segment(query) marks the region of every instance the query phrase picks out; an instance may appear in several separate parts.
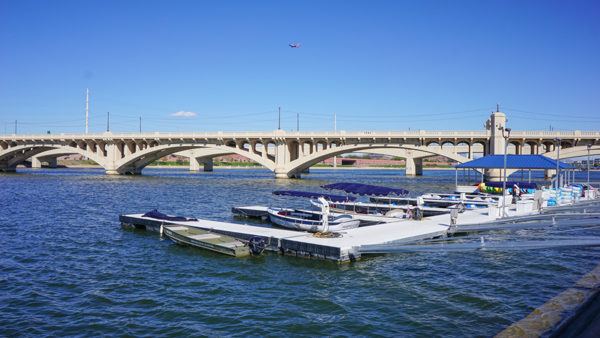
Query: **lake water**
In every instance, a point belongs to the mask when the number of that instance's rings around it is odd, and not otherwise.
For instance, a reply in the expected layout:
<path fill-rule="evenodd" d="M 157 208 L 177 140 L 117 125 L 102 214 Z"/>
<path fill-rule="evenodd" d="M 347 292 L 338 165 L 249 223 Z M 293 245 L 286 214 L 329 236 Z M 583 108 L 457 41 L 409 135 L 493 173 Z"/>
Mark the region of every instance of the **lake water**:
<path fill-rule="evenodd" d="M 189 173 L 183 169 L 146 169 L 143 176 L 106 177 L 100 169 L 24 169 L 15 174 L 0 174 L 0 335 L 20 336 L 113 335 L 199 335 L 220 336 L 239 335 L 282 336 L 286 335 L 475 336 L 493 335 L 571 285 L 599 263 L 600 250 L 591 248 L 549 249 L 533 251 L 425 253 L 372 256 L 357 262 L 342 264 L 269 254 L 243 259 L 237 259 L 174 244 L 153 233 L 121 229 L 118 214 L 143 212 L 156 208 L 166 213 L 234 222 L 229 209 L 236 205 L 305 206 L 308 202 L 270 194 L 277 189 L 317 190 L 321 184 L 345 181 L 402 187 L 414 192 L 450 192 L 454 184 L 454 171 L 425 171 L 424 177 L 404 177 L 401 170 L 314 170 L 300 180 L 275 180 L 267 170 L 220 170 L 210 173 Z"/>

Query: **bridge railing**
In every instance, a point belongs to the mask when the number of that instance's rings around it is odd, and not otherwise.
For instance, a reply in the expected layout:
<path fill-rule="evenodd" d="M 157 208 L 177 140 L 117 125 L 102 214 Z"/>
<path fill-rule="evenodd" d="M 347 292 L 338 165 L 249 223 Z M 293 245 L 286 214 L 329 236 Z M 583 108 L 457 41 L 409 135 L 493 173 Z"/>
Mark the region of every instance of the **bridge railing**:
<path fill-rule="evenodd" d="M 526 138 L 552 138 L 556 137 L 573 138 L 586 137 L 584 138 L 593 137 L 600 137 L 600 132 L 594 131 L 583 131 L 576 130 L 572 131 L 515 131 L 511 133 L 511 138 L 525 137 Z"/>
<path fill-rule="evenodd" d="M 335 131 L 295 132 L 288 132 L 279 130 L 271 132 L 193 132 L 178 133 L 164 132 L 129 133 L 125 132 L 113 133 L 108 132 L 95 134 L 72 134 L 68 133 L 52 134 L 34 134 L 0 135 L 0 139 L 44 139 L 48 140 L 57 139 L 89 139 L 120 138 L 219 138 L 223 137 L 234 138 L 262 138 L 285 137 L 329 137 L 333 138 L 344 137 L 411 137 L 415 138 L 424 137 L 440 137 L 444 138 L 453 137 L 488 137 L 487 131 L 432 131 L 426 130 L 404 131 Z"/>
<path fill-rule="evenodd" d="M 289 137 L 312 138 L 359 138 L 364 137 L 387 138 L 482 138 L 489 138 L 489 131 L 428 130 L 392 131 L 335 131 L 293 132 L 278 130 L 270 132 L 266 131 L 216 132 L 149 132 L 141 133 L 129 132 L 86 134 L 71 134 L 67 133 L 53 134 L 34 134 L 0 135 L 0 140 L 54 140 L 71 139 L 75 140 L 94 139 L 148 139 L 213 138 L 268 138 Z M 513 131 L 510 139 L 529 138 L 537 138 L 548 139 L 557 137 L 564 138 L 600 138 L 600 132 L 596 131 Z"/>

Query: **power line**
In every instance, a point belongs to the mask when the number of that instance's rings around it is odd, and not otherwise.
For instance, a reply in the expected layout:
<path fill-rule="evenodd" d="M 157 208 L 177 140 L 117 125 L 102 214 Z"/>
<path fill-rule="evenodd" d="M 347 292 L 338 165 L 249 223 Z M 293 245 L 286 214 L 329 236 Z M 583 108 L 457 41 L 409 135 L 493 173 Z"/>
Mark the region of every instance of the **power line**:
<path fill-rule="evenodd" d="M 600 120 L 600 118 L 594 118 L 589 116 L 585 116 L 568 114 L 555 114 L 549 113 L 535 112 L 524 110 L 513 108 L 505 107 L 509 111 L 534 115 L 552 116 L 559 117 L 563 117 L 568 116 L 573 118 L 594 119 Z"/>

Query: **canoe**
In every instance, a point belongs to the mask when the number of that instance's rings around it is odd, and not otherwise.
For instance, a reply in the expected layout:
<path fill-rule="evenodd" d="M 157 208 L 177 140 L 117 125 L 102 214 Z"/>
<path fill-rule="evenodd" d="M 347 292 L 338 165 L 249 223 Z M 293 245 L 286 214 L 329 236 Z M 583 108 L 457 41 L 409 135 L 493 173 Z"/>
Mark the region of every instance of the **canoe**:
<path fill-rule="evenodd" d="M 247 244 L 233 237 L 228 236 L 207 231 L 193 227 L 178 225 L 165 225 L 163 228 L 163 234 L 176 243 L 184 245 L 189 245 L 195 247 L 212 251 L 235 257 L 242 257 L 250 255 L 250 249 Z"/>

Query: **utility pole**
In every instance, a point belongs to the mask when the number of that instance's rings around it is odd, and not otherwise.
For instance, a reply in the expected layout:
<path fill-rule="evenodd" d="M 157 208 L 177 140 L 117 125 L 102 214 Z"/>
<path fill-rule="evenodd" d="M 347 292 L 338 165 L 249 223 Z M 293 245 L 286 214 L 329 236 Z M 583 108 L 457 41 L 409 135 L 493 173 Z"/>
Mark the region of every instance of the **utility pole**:
<path fill-rule="evenodd" d="M 89 122 L 89 88 L 86 88 L 86 95 L 85 114 L 85 134 L 88 134 Z"/>
<path fill-rule="evenodd" d="M 15 120 L 14 125 L 14 134 L 17 135 L 17 120 Z"/>
<path fill-rule="evenodd" d="M 142 118 L 140 115 L 139 120 L 139 132 L 141 135 L 142 131 Z"/>
<path fill-rule="evenodd" d="M 299 133 L 299 113 L 297 113 L 297 130 Z"/>
<path fill-rule="evenodd" d="M 334 111 L 334 132 L 337 132 L 337 121 L 336 114 Z"/>
<path fill-rule="evenodd" d="M 107 112 L 107 130 L 105 131 L 109 132 L 110 130 L 110 112 Z"/>
<path fill-rule="evenodd" d="M 278 107 L 278 130 L 282 129 L 281 128 L 281 107 Z"/>

